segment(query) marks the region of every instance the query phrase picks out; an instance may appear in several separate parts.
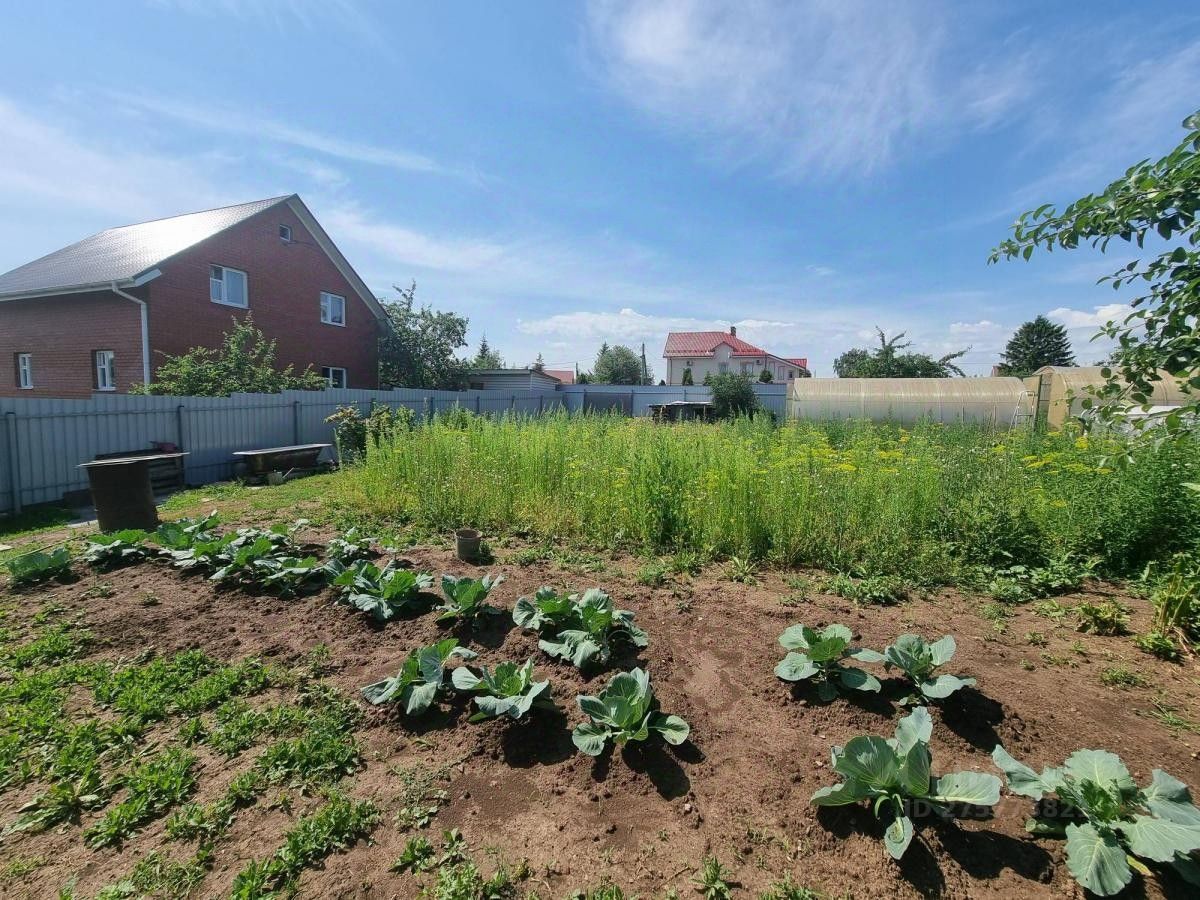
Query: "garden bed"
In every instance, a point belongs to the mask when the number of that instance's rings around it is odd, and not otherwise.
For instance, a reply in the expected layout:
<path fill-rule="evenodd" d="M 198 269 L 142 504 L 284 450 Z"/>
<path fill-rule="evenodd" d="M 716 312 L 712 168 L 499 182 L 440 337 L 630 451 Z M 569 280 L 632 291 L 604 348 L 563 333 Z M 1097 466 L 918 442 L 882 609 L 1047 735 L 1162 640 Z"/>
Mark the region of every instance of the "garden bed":
<path fill-rule="evenodd" d="M 78 581 L 3 592 L 6 656 L 51 629 L 91 639 L 80 644 L 78 661 L 138 666 L 196 648 L 224 665 L 258 657 L 279 674 L 243 700 L 252 710 L 301 703 L 314 683 L 328 682 L 362 713 L 348 730 L 359 746 L 360 766 L 305 791 L 291 782 L 271 783 L 239 808 L 203 866 L 178 880 L 196 896 L 228 896 L 251 861 L 270 858 L 304 817 L 329 804 L 330 789 L 350 803 L 372 802 L 372 820 L 298 870 L 299 894 L 310 897 L 411 897 L 435 882 L 436 874 L 391 871 L 411 837 L 424 835 L 441 854 L 444 830 L 457 828 L 485 877 L 503 865 L 520 896 L 563 897 L 611 882 L 630 895 L 690 894 L 703 857 L 714 856 L 732 873 L 736 895 L 755 896 L 785 877 L 829 896 L 883 897 L 1070 896 L 1080 893 L 1064 865 L 1062 841 L 1032 839 L 1023 828 L 1032 803 L 1005 793 L 992 818 L 918 827 L 917 839 L 899 864 L 884 856 L 880 827 L 865 806 L 817 810 L 808 803 L 814 790 L 839 780 L 830 770 L 829 749 L 859 734 L 892 734 L 904 692 L 876 666 L 884 691 L 824 702 L 777 679 L 771 670 L 784 654 L 776 639 L 787 625 L 845 622 L 864 646 L 880 649 L 904 631 L 958 638 L 953 670 L 979 682 L 932 708 L 934 770 L 996 772 L 989 755 L 997 742 L 1034 767 L 1056 764 L 1081 746 L 1120 753 L 1140 784 L 1158 767 L 1197 787 L 1200 776 L 1200 672 L 1191 658 L 1174 665 L 1140 652 L 1129 637 L 1078 633 L 1069 610 L 1079 602 L 1118 599 L 1130 606 L 1133 631 L 1147 628 L 1150 604 L 1099 582 L 1058 601 L 1066 616 L 1039 615 L 1036 603 L 999 607 L 948 589 L 896 605 L 860 606 L 820 591 L 818 580 L 767 571 L 748 584 L 732 582 L 717 567 L 648 587 L 636 579 L 644 563 L 633 558 L 539 559 L 542 554 L 504 550 L 487 569 L 463 565 L 445 549 L 425 547 L 400 554 L 420 571 L 507 575 L 490 599 L 505 612 L 463 638 L 484 665 L 534 657 L 539 678 L 549 677 L 559 711 L 524 723 L 470 722 L 466 699 L 452 697 L 420 719 L 406 720 L 395 707 L 367 707 L 358 694 L 362 686 L 395 673 L 407 652 L 447 634 L 430 613 L 374 627 L 362 613 L 335 603 L 332 589 L 289 600 L 221 588 L 153 561 L 95 575 L 77 562 Z M 0 894 L 18 897 L 52 897 L 73 880 L 75 897 L 91 897 L 126 878 L 155 849 L 178 863 L 192 858 L 197 842 L 167 836 L 167 811 L 143 824 L 121 847 L 88 848 L 82 834 L 105 814 L 99 808 L 64 828 L 8 834 L 0 843 Z M 539 652 L 536 636 L 512 625 L 512 603 L 543 585 L 605 588 L 649 636 L 648 648 L 619 653 L 607 671 L 589 678 Z M 615 669 L 646 667 L 664 709 L 690 722 L 691 739 L 678 748 L 651 743 L 595 759 L 577 753 L 569 730 L 582 719 L 573 698 L 598 691 Z M 202 741 L 193 744 L 194 802 L 216 801 L 272 739 L 262 731 L 231 756 Z M 181 727 L 198 715 L 210 734 L 219 728 L 212 707 L 157 720 L 143 734 L 140 745 L 160 751 L 183 746 Z M 44 785 L 29 781 L 0 792 L 0 819 L 7 825 Z M 1166 877 L 1134 881 L 1147 896 L 1188 896 L 1188 888 Z M 73 718 L 112 718 L 73 688 L 65 708 Z M 66 651 L 29 669 L 65 663 Z M 164 875 L 155 889 L 173 893 Z"/>

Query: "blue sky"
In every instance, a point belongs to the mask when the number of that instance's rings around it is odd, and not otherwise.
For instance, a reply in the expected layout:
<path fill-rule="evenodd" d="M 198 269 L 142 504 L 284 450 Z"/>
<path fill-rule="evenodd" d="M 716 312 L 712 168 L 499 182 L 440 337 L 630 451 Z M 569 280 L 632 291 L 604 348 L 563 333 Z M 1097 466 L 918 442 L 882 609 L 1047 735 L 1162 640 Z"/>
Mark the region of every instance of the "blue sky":
<path fill-rule="evenodd" d="M 918 348 L 936 353 L 971 345 L 967 371 L 986 374 L 1014 326 L 1040 312 L 1068 324 L 1081 362 L 1105 352 L 1087 339 L 1123 301 L 1095 278 L 1131 257 L 1121 248 L 988 267 L 986 256 L 1021 210 L 1098 189 L 1138 159 L 1166 152 L 1182 135 L 1179 122 L 1200 105 L 1200 11 L 1181 3 L 918 3 L 678 0 L 400 3 L 341 0 L 133 0 L 83 4 L 44 0 L 6 18 L 0 87 L 0 272 L 105 227 L 294 191 L 300 193 L 365 279 L 381 295 L 415 278 L 422 300 L 469 316 L 472 346 L 483 332 L 511 363 L 590 364 L 601 341 L 641 344 L 658 370 L 666 331 L 726 327 L 782 356 L 807 356 L 821 375 L 840 351 L 869 341 L 874 326 L 907 331 Z"/>

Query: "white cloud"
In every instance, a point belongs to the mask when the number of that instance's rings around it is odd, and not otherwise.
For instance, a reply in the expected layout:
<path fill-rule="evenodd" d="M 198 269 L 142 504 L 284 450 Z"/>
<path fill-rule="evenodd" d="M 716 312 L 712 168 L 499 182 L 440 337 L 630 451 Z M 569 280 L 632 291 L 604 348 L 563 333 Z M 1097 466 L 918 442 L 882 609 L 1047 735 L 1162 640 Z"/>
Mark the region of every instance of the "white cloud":
<path fill-rule="evenodd" d="M 1106 324 L 1110 321 L 1121 321 L 1132 312 L 1132 307 L 1125 304 L 1114 303 L 1092 307 L 1091 311 L 1061 307 L 1050 310 L 1046 315 L 1050 318 L 1058 321 L 1070 328 L 1097 328 Z"/>
<path fill-rule="evenodd" d="M 132 113 L 170 119 L 212 133 L 231 134 L 257 141 L 261 140 L 286 145 L 350 162 L 365 163 L 407 172 L 453 175 L 475 179 L 475 174 L 444 166 L 426 155 L 397 148 L 348 139 L 286 124 L 261 115 L 246 115 L 231 109 L 190 104 L 181 100 L 160 98 L 144 94 L 112 93 L 110 97 Z"/>
<path fill-rule="evenodd" d="M 963 322 L 952 322 L 949 327 L 950 334 L 968 336 L 992 336 L 999 332 L 1003 332 L 1005 328 L 1001 324 L 985 319 L 973 323 Z"/>
<path fill-rule="evenodd" d="M 879 167 L 894 158 L 902 148 L 937 131 L 989 127 L 1000 122 L 1032 89 L 1029 54 L 979 59 L 967 75 L 947 70 L 953 7 L 932 3 L 883 3 L 851 0 L 595 0 L 589 5 L 589 33 L 608 80 L 630 102 L 663 122 L 712 139 L 721 155 L 736 162 L 763 159 L 791 177 Z"/>
<path fill-rule="evenodd" d="M 399 268 L 412 267 L 448 272 L 476 271 L 498 264 L 508 251 L 503 245 L 488 240 L 433 236 L 411 228 L 372 217 L 355 205 L 338 205 L 322 211 L 321 220 L 327 230 L 343 239 L 370 249 Z"/>

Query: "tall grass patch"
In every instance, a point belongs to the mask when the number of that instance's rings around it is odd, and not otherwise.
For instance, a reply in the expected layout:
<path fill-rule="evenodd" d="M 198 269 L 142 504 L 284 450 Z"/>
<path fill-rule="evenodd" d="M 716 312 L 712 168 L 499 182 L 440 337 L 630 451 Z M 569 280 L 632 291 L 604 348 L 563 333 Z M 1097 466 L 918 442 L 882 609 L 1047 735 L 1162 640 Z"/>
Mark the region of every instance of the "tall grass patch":
<path fill-rule="evenodd" d="M 955 566 L 1012 562 L 1036 564 L 1068 554 L 1099 557 L 1103 571 L 1129 573 L 1147 559 L 1195 541 L 1200 531 L 1199 504 L 1179 484 L 1197 478 L 1196 447 L 1169 447 L 1148 451 L 1120 470 L 1105 464 L 1114 446 L 1068 432 L 1008 431 L 930 424 L 909 429 L 860 422 L 772 425 L 760 419 L 718 424 L 659 425 L 640 418 L 559 415 L 538 419 L 510 418 L 431 423 L 378 448 L 335 483 L 336 499 L 370 516 L 441 530 L 466 526 L 548 540 L 634 550 L 698 552 L 844 570 L 949 577 Z"/>

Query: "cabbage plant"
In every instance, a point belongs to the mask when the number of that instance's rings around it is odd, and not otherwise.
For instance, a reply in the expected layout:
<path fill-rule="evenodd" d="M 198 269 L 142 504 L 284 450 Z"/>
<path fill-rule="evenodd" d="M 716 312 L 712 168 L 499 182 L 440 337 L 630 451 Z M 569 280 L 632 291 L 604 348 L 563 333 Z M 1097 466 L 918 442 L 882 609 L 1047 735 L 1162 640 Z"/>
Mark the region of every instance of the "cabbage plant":
<path fill-rule="evenodd" d="M 151 541 L 162 548 L 161 553 L 170 557 L 174 552 L 186 550 L 197 542 L 214 540 L 217 536 L 215 530 L 220 521 L 215 511 L 198 518 L 184 518 L 160 524 L 150 537 Z"/>
<path fill-rule="evenodd" d="M 419 715 L 427 711 L 444 687 L 445 665 L 452 656 L 466 661 L 477 656 L 474 652 L 459 646 L 454 638 L 448 638 L 434 644 L 411 651 L 405 660 L 399 672 L 393 676 L 363 687 L 360 692 L 371 705 L 379 705 L 390 702 L 400 703 L 406 715 Z"/>
<path fill-rule="evenodd" d="M 432 575 L 418 572 L 389 563 L 381 568 L 368 561 L 358 561 L 344 568 L 335 562 L 327 563 L 326 570 L 332 576 L 332 584 L 341 589 L 341 600 L 371 616 L 378 623 L 384 623 L 420 605 L 420 594 L 433 586 Z"/>
<path fill-rule="evenodd" d="M 581 594 L 560 595 L 552 587 L 541 587 L 533 598 L 521 596 L 513 609 L 513 619 L 518 626 L 539 632 L 539 647 L 550 656 L 567 660 L 580 669 L 593 665 L 608 665 L 615 644 L 623 642 L 637 648 L 645 648 L 649 642 L 646 633 L 633 624 L 633 612 L 615 609 L 611 597 L 598 588 L 591 588 Z"/>
<path fill-rule="evenodd" d="M 1040 775 L 1008 754 L 1000 745 L 993 750 L 993 761 L 1004 773 L 1011 792 L 1039 801 L 1052 796 L 1056 803 L 1039 802 L 1039 812 L 1025 824 L 1033 834 L 1066 837 L 1067 868 L 1081 886 L 1102 897 L 1116 894 L 1131 882 L 1134 870 L 1147 877 L 1152 873 L 1144 861 L 1169 865 L 1187 882 L 1200 887 L 1200 863 L 1194 853 L 1200 849 L 1200 810 L 1194 805 L 1186 785 L 1159 769 L 1153 770 L 1149 785 L 1140 789 L 1117 754 L 1084 748 L 1070 755 L 1061 767 L 1043 769 Z"/>
<path fill-rule="evenodd" d="M 253 578 L 265 588 L 274 590 L 284 597 L 292 597 L 304 590 L 314 588 L 319 580 L 324 578 L 327 571 L 325 566 L 315 555 L 301 558 L 286 556 L 271 556 L 257 561 Z"/>
<path fill-rule="evenodd" d="M 782 680 L 796 682 L 811 679 L 815 682 L 818 695 L 823 702 L 836 698 L 840 687 L 858 691 L 879 692 L 882 685 L 875 677 L 855 667 L 841 664 L 847 659 L 875 663 L 884 661 L 883 655 L 874 650 L 850 647 L 853 635 L 849 627 L 839 624 L 830 624 L 819 633 L 804 625 L 795 625 L 785 629 L 778 639 L 780 644 L 790 651 L 776 666 L 774 672 Z"/>
<path fill-rule="evenodd" d="M 577 725 L 572 734 L 572 740 L 580 751 L 590 756 L 600 756 L 609 740 L 619 746 L 631 741 L 646 741 L 652 733 L 659 733 L 668 744 L 678 745 L 684 742 L 690 734 L 690 725 L 681 717 L 660 712 L 646 672 L 639 668 L 616 674 L 598 696 L 578 696 L 577 702 L 582 712 L 591 720 Z"/>
<path fill-rule="evenodd" d="M 504 575 L 486 575 L 481 579 L 476 579 L 465 576 L 458 577 L 443 573 L 441 580 L 442 589 L 447 601 L 439 607 L 438 622 L 457 620 L 473 622 L 483 614 L 492 615 L 499 614 L 500 610 L 485 602 L 490 591 L 504 580 Z"/>
<path fill-rule="evenodd" d="M 16 556 L 5 563 L 13 586 L 36 583 L 65 576 L 69 572 L 71 559 L 69 551 L 63 546 L 49 553 L 39 550 Z"/>
<path fill-rule="evenodd" d="M 474 694 L 473 701 L 478 710 L 469 720 L 475 722 L 491 718 L 507 717 L 518 720 L 535 708 L 550 708 L 554 706 L 550 698 L 550 681 L 533 681 L 534 662 L 529 658 L 524 664 L 501 662 L 492 674 L 486 667 L 480 667 L 479 675 L 466 666 L 457 667 L 452 673 L 452 683 L 457 689 Z"/>
<path fill-rule="evenodd" d="M 88 543 L 83 556 L 84 560 L 91 565 L 104 569 L 110 569 L 139 562 L 148 557 L 151 551 L 144 543 L 150 536 L 148 532 L 138 529 L 127 529 L 109 533 L 102 533 L 88 538 Z"/>
<path fill-rule="evenodd" d="M 931 701 L 941 700 L 963 687 L 972 686 L 976 683 L 974 678 L 942 674 L 936 674 L 935 670 L 953 658 L 956 651 L 956 642 L 950 634 L 930 644 L 920 636 L 915 634 L 904 634 L 884 650 L 885 671 L 895 667 L 902 671 L 917 691 L 905 699 L 905 703 L 919 701 L 922 696 Z"/>
<path fill-rule="evenodd" d="M 352 527 L 330 540 L 326 546 L 326 552 L 329 559 L 337 562 L 344 566 L 356 561 L 370 557 L 372 552 L 372 545 L 374 540 L 371 536 L 362 534 L 358 527 Z"/>
<path fill-rule="evenodd" d="M 993 806 L 999 802 L 1000 780 L 995 774 L 961 772 L 935 776 L 931 774 L 932 759 L 928 744 L 932 731 L 932 721 L 926 707 L 917 707 L 898 723 L 894 738 L 886 739 L 876 736 L 861 736 L 851 739 L 845 746 L 832 748 L 832 768 L 844 778 L 842 783 L 820 789 L 813 794 L 811 802 L 818 806 L 844 806 L 868 800 L 877 818 L 885 814 L 890 820 L 884 834 L 885 848 L 894 859 L 900 859 L 910 844 L 914 833 L 911 815 L 928 810 L 949 819 L 954 805 Z"/>

